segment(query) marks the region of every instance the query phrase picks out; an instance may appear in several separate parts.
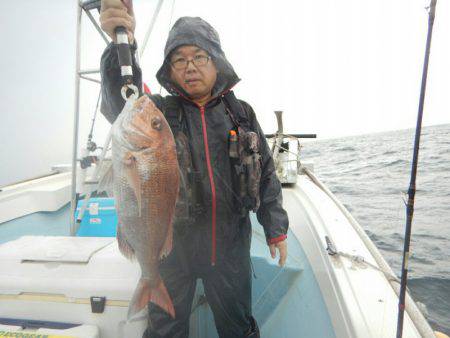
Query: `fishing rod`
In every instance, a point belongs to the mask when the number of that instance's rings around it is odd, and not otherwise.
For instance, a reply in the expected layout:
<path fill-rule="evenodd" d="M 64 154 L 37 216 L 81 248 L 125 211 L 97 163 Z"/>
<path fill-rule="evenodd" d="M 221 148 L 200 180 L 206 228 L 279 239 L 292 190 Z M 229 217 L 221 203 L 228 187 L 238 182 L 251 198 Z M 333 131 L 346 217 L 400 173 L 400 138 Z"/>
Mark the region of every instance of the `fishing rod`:
<path fill-rule="evenodd" d="M 411 233 L 413 213 L 414 213 L 414 200 L 416 189 L 416 180 L 418 159 L 423 111 L 426 88 L 428 69 L 431 41 L 437 0 L 431 0 L 429 8 L 428 30 L 424 63 L 423 68 L 421 88 L 419 103 L 418 115 L 416 128 L 412 166 L 410 184 L 408 191 L 407 214 L 402 265 L 402 269 L 400 290 L 398 310 L 397 335 L 396 338 L 402 338 L 405 304 L 405 296 L 406 292 L 408 268 Z"/>

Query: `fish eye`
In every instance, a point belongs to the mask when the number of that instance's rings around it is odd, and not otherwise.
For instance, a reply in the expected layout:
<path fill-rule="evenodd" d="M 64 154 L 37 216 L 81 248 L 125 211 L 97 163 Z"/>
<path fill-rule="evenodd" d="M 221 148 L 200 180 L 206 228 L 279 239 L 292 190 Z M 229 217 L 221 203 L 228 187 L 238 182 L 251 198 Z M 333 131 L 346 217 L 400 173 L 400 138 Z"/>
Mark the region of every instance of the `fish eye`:
<path fill-rule="evenodd" d="M 152 117 L 151 124 L 152 128 L 156 130 L 161 130 L 162 128 L 162 121 L 160 117 L 154 117 L 153 119 Z"/>
<path fill-rule="evenodd" d="M 136 163 L 136 157 L 130 153 L 126 154 L 123 160 L 123 163 L 127 166 L 131 166 L 135 161 Z"/>

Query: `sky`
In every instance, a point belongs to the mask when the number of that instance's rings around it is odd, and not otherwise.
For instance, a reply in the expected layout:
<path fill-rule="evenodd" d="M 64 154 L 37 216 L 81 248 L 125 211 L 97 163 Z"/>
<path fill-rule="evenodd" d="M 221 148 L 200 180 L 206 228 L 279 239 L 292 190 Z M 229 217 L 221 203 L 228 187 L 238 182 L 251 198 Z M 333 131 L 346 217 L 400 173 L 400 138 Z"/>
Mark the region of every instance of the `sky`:
<path fill-rule="evenodd" d="M 255 0 L 205 1 L 165 0 L 146 49 L 140 61 L 144 74 L 144 80 L 155 93 L 160 89 L 154 75 L 162 62 L 164 44 L 170 27 L 180 15 L 200 16 L 212 24 L 220 34 L 223 48 L 229 60 L 242 80 L 235 88 L 236 95 L 252 105 L 264 130 L 269 133 L 277 129 L 273 110 L 283 110 L 285 130 L 292 133 L 315 133 L 322 139 L 415 127 L 427 28 L 427 0 L 365 0 L 277 1 Z M 0 166 L 0 185 L 46 173 L 54 163 L 71 163 L 75 86 L 76 0 L 0 1 L 0 28 L 5 32 L 3 45 L 10 47 L 0 55 L 0 63 L 4 65 L 3 80 L 0 86 L 0 109 L 3 119 L 0 125 L 0 139 L 2 158 Z M 450 123 L 450 0 L 438 0 L 431 55 L 423 125 Z M 100 56 L 105 44 L 84 15 L 81 27 L 81 68 L 98 68 Z M 80 122 L 79 145 L 84 146 L 95 109 L 99 85 L 82 80 L 80 91 Z M 134 0 L 137 21 L 136 38 L 141 43 L 156 6 L 157 0 Z M 95 141 L 101 144 L 109 128 L 108 123 L 99 115 L 95 127 Z"/>

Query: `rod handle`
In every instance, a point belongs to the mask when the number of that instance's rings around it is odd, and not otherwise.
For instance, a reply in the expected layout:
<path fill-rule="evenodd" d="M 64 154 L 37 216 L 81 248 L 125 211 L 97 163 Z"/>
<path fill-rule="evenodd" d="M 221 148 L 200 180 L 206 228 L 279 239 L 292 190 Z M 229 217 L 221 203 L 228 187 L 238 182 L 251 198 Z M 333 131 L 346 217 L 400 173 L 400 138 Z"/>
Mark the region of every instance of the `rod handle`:
<path fill-rule="evenodd" d="M 131 50 L 126 29 L 122 26 L 120 26 L 115 28 L 116 38 L 118 50 L 118 55 L 119 63 L 121 70 L 121 74 L 124 85 L 132 84 L 133 81 L 132 62 Z"/>

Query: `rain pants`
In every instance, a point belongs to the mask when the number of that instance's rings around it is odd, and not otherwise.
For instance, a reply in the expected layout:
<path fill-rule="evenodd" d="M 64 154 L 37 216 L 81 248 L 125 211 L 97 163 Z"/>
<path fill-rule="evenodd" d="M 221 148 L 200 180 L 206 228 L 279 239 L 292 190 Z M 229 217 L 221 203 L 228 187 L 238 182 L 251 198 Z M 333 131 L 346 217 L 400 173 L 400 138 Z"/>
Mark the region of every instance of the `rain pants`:
<path fill-rule="evenodd" d="M 222 50 L 218 34 L 207 22 L 197 17 L 182 17 L 174 25 L 169 34 L 164 53 L 165 61 L 157 73 L 158 82 L 173 96 L 177 96 L 183 111 L 184 131 L 188 139 L 193 164 L 199 173 L 199 182 L 204 210 L 201 214 L 195 216 L 195 221 L 188 225 L 174 221 L 174 243 L 172 253 L 161 262 L 160 272 L 174 305 L 176 314 L 175 320 L 154 304 L 149 304 L 150 325 L 146 337 L 188 337 L 190 313 L 197 279 L 202 279 L 207 300 L 212 310 L 220 338 L 258 337 L 257 326 L 252 316 L 251 303 L 251 266 L 250 255 L 251 225 L 248 212 L 243 216 L 233 188 L 233 181 L 236 175 L 229 159 L 228 139 L 229 131 L 235 127 L 226 109 L 222 96 L 240 80 Z M 260 140 L 260 152 L 262 159 L 262 173 L 260 185 L 260 206 L 257 212 L 258 221 L 262 224 L 268 244 L 276 243 L 285 239 L 288 228 L 288 217 L 282 206 L 281 185 L 276 175 L 273 161 L 268 145 L 251 106 L 240 100 L 253 131 L 257 132 Z M 170 65 L 167 61 L 172 51 L 183 45 L 195 45 L 203 49 L 211 56 L 218 71 L 217 79 L 212 91 L 212 99 L 202 108 L 189 99 L 185 91 L 170 79 Z M 105 50 L 101 60 L 102 90 L 101 112 L 112 124 L 125 103 L 120 95 L 121 79 L 116 46 L 111 43 Z M 142 89 L 142 75 L 140 67 L 134 59 L 134 84 Z M 149 95 L 164 114 L 164 98 L 160 95 Z"/>

